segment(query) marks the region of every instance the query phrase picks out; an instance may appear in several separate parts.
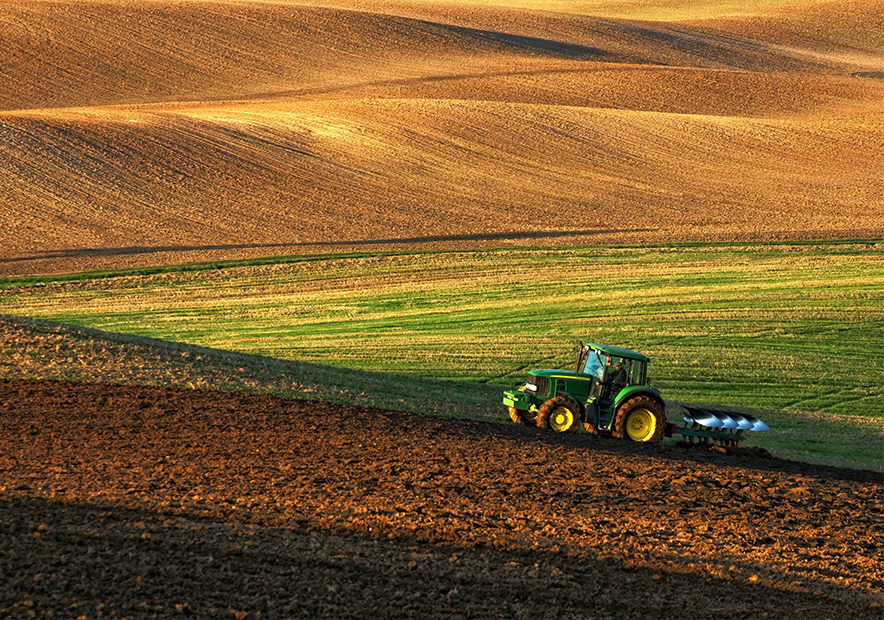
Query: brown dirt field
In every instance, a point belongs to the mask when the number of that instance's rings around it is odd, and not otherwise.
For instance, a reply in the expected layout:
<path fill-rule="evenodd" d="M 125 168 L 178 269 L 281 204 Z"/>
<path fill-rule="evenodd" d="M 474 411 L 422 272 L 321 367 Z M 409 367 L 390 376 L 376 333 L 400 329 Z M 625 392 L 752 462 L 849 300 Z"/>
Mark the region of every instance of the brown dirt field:
<path fill-rule="evenodd" d="M 146 2 L 6 0 L 0 3 L 0 78 L 6 86 L 0 94 L 0 276 L 64 272 L 284 254 L 366 249 L 462 248 L 510 245 L 874 237 L 884 227 L 884 180 L 868 171 L 884 167 L 883 82 L 852 74 L 871 74 L 884 68 L 875 3 L 801 1 L 787 8 L 720 19 L 657 22 L 561 13 L 452 2 L 363 2 L 353 11 L 348 3 Z"/>
<path fill-rule="evenodd" d="M 778 460 L 751 453 L 731 454 L 642 445 L 579 434 L 560 435 L 521 427 L 396 413 L 347 405 L 178 389 L 3 380 L 0 391 L 0 616 L 13 617 L 141 618 L 180 615 L 229 618 L 322 617 L 653 618 L 880 618 L 884 583 L 880 543 L 884 521 L 883 485 L 879 475 Z"/>
<path fill-rule="evenodd" d="M 761 15 L 737 17 L 732 16 L 714 18 L 687 23 L 723 33 L 736 33 L 754 40 L 776 41 L 795 50 L 805 50 L 811 56 L 815 54 L 832 59 L 842 58 L 847 62 L 868 62 L 880 64 L 880 54 L 884 46 L 884 2 L 880 0 L 833 0 L 824 2 L 789 3 Z"/>

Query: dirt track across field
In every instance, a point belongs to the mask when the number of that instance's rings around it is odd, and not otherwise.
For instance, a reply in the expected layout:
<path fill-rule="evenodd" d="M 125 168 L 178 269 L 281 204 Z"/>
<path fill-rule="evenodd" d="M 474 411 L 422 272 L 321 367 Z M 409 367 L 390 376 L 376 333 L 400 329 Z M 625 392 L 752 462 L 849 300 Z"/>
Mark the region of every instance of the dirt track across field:
<path fill-rule="evenodd" d="M 181 615 L 228 618 L 324 617 L 652 618 L 881 618 L 884 580 L 880 549 L 884 504 L 880 475 L 759 457 L 635 444 L 580 434 L 561 435 L 521 427 L 380 411 L 348 405 L 160 388 L 0 380 L 0 617 L 142 618 Z"/>

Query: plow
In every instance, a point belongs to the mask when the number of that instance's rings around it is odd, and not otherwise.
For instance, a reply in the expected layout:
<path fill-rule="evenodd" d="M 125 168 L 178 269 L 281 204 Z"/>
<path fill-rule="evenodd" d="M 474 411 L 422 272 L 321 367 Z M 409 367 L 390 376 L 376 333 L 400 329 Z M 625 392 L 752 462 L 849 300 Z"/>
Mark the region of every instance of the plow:
<path fill-rule="evenodd" d="M 683 418 L 684 426 L 678 427 L 671 424 L 668 435 L 678 435 L 686 438 L 689 443 L 700 442 L 715 442 L 728 446 L 738 445 L 744 438 L 744 431 L 764 431 L 770 429 L 767 425 L 756 417 L 727 410 L 680 405 L 687 411 Z"/>
<path fill-rule="evenodd" d="M 577 354 L 576 370 L 542 369 L 530 371 L 524 384 L 517 389 L 504 391 L 503 402 L 514 422 L 561 432 L 575 432 L 582 426 L 585 432 L 641 442 L 658 443 L 665 437 L 680 436 L 687 443 L 715 443 L 725 446 L 737 446 L 744 440 L 746 431 L 758 432 L 768 430 L 768 426 L 756 417 L 727 409 L 678 404 L 683 411 L 681 424 L 668 421 L 665 416 L 666 404 L 660 391 L 653 386 L 647 374 L 649 358 L 638 352 L 614 346 L 579 342 L 573 352 Z"/>

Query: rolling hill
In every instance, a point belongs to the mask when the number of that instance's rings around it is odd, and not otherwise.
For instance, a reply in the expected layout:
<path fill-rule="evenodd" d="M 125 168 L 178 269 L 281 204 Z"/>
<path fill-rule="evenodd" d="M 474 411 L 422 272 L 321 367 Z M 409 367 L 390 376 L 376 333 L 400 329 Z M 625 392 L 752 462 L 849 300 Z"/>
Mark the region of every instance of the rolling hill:
<path fill-rule="evenodd" d="M 815 0 L 755 3 L 753 12 L 725 3 L 560 3 L 560 12 L 544 11 L 540 2 L 386 2 L 336 2 L 0 2 L 0 75 L 7 86 L 0 96 L 0 275 L 52 273 L 101 268 L 358 248 L 445 247 L 547 243 L 625 243 L 685 240 L 869 237 L 881 234 L 884 156 L 883 83 L 873 77 L 883 68 L 880 3 Z"/>

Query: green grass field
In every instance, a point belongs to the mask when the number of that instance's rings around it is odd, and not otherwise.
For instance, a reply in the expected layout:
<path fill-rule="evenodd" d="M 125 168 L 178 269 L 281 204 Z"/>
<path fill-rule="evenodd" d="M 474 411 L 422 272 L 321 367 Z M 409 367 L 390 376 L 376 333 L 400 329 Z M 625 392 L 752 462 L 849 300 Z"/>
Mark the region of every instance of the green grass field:
<path fill-rule="evenodd" d="M 884 454 L 881 345 L 884 332 L 884 265 L 881 242 L 537 249 L 346 256 L 90 277 L 0 281 L 0 313 L 48 320 L 245 355 L 289 379 L 267 388 L 281 393 L 306 391 L 395 408 L 494 418 L 506 416 L 499 399 L 502 387 L 518 385 L 532 367 L 572 367 L 571 348 L 578 339 L 630 347 L 651 356 L 651 379 L 669 400 L 743 407 L 760 413 L 773 428 L 752 441 L 792 458 L 878 468 Z"/>

